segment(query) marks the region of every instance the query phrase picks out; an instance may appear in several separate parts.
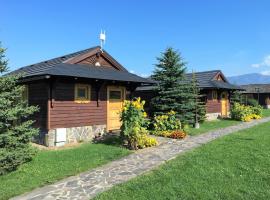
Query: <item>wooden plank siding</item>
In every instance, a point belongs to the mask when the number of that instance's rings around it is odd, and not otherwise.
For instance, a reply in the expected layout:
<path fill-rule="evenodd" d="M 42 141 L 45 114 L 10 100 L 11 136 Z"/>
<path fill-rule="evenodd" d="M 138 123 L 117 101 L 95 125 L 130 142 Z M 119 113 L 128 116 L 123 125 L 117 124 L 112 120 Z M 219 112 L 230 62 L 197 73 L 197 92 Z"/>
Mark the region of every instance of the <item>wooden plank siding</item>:
<path fill-rule="evenodd" d="M 217 92 L 218 93 L 218 97 L 217 99 L 213 99 L 212 96 L 212 90 L 206 90 L 205 92 L 207 96 L 206 107 L 206 113 L 220 113 L 221 111 L 221 107 L 220 94 L 221 93 Z"/>
<path fill-rule="evenodd" d="M 98 101 L 99 107 L 97 104 L 97 100 L 95 88 L 92 84 L 91 87 L 91 98 L 90 102 L 86 103 L 76 103 L 74 99 L 75 82 L 63 81 L 57 81 L 54 86 L 54 91 L 52 99 L 52 105 L 50 109 L 50 129 L 59 128 L 64 128 L 75 127 L 93 125 L 100 125 L 107 124 L 107 96 L 106 98 L 107 93 L 106 86 L 101 87 L 99 94 L 99 103 Z"/>
<path fill-rule="evenodd" d="M 48 85 L 46 81 L 38 81 L 40 82 L 36 82 L 28 83 L 28 101 L 29 105 L 37 106 L 39 107 L 39 111 L 37 112 L 32 116 L 31 115 L 31 119 L 35 120 L 34 127 L 40 128 L 41 130 L 45 130 L 47 127 L 47 110 L 48 90 Z"/>
<path fill-rule="evenodd" d="M 96 62 L 99 62 L 101 66 L 106 67 L 117 70 L 113 64 L 107 59 L 101 55 L 97 54 L 94 55 L 89 57 L 88 57 L 85 59 L 77 63 L 78 64 L 91 65 L 95 65 Z"/>
<path fill-rule="evenodd" d="M 206 113 L 221 113 L 221 101 L 220 96 L 222 92 L 224 92 L 223 90 L 219 91 L 217 91 L 218 97 L 216 100 L 212 99 L 212 90 L 205 90 L 207 91 L 203 91 L 205 92 L 207 96 L 206 107 Z M 229 110 L 230 105 L 228 102 L 228 106 L 227 110 Z"/>
<path fill-rule="evenodd" d="M 203 94 L 203 100 L 205 101 L 206 109 L 206 113 L 220 113 L 221 111 L 221 106 L 220 95 L 223 90 L 219 91 L 218 92 L 218 98 L 217 100 L 213 100 L 212 97 L 212 90 L 202 90 L 201 93 L 202 96 Z M 141 97 L 143 101 L 144 100 L 146 101 L 145 108 L 148 114 L 152 115 L 153 114 L 151 109 L 150 104 L 151 99 L 155 97 L 157 94 L 154 93 L 154 91 L 135 91 L 134 96 L 137 97 Z"/>
<path fill-rule="evenodd" d="M 220 100 L 215 100 L 217 101 L 211 100 L 207 100 L 206 107 L 206 113 L 220 113 L 221 111 L 221 104 Z"/>

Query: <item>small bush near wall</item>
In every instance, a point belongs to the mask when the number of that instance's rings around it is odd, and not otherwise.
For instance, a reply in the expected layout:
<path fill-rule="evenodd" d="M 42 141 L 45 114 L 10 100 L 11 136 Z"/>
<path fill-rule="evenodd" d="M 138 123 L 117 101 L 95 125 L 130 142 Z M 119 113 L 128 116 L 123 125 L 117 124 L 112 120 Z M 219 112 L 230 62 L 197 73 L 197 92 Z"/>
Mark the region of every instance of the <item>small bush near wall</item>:
<path fill-rule="evenodd" d="M 149 137 L 149 133 L 147 129 L 149 123 L 146 119 L 147 115 L 144 111 L 144 104 L 146 103 L 139 98 L 137 98 L 131 101 L 125 101 L 121 114 L 121 119 L 122 123 L 121 128 L 121 137 L 123 141 L 127 141 L 129 149 L 135 149 L 148 147 L 157 145 L 157 143 L 156 139 Z"/>
<path fill-rule="evenodd" d="M 262 107 L 260 106 L 251 107 L 253 106 L 247 106 L 237 103 L 235 103 L 231 108 L 231 115 L 232 119 L 243 121 L 247 122 L 252 120 L 253 119 L 260 119 L 262 116 Z"/>

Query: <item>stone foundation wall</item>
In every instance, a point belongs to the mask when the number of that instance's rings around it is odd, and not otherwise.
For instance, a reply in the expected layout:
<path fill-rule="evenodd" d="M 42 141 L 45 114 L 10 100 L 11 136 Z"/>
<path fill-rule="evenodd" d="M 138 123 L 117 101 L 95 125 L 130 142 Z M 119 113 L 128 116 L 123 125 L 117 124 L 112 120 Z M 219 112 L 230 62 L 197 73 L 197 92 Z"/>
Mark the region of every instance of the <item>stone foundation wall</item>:
<path fill-rule="evenodd" d="M 106 125 L 94 125 L 92 126 L 86 126 L 78 127 L 66 128 L 66 140 L 65 144 L 72 143 L 74 143 L 86 141 L 90 141 L 96 136 L 102 135 L 105 134 L 106 130 Z M 56 136 L 57 130 L 55 129 L 51 129 L 53 130 L 49 130 L 47 134 L 45 136 L 45 145 L 49 147 L 57 146 L 56 145 Z"/>
<path fill-rule="evenodd" d="M 265 105 L 266 110 L 267 109 L 270 109 L 270 105 Z"/>

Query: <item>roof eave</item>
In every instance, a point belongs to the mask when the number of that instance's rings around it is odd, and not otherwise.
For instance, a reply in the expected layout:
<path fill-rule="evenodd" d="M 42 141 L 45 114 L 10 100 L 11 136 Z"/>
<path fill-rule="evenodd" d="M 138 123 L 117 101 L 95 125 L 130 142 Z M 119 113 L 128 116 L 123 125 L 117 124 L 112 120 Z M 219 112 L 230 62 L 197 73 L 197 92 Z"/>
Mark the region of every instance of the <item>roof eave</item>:
<path fill-rule="evenodd" d="M 132 80 L 114 79 L 106 79 L 90 77 L 79 76 L 61 75 L 57 75 L 48 73 L 46 74 L 38 75 L 28 76 L 22 77 L 19 81 L 20 83 L 24 83 L 34 81 L 45 79 L 50 79 L 52 77 L 57 77 L 74 78 L 78 78 L 94 80 L 111 81 L 121 82 L 125 83 L 129 83 L 140 84 L 142 86 L 149 86 L 154 85 L 154 83 L 150 81 L 136 81 Z"/>

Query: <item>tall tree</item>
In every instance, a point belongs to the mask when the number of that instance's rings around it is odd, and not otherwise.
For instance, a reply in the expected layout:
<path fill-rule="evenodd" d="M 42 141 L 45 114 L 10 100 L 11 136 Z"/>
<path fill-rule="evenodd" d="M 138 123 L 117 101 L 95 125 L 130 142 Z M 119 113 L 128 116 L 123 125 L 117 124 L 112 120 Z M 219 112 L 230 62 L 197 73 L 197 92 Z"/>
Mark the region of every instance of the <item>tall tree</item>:
<path fill-rule="evenodd" d="M 241 92 L 242 91 L 236 90 L 232 92 L 231 95 L 231 100 L 230 98 L 231 105 L 235 105 L 233 104 L 237 103 L 243 104 L 244 103 L 243 96 Z"/>
<path fill-rule="evenodd" d="M 205 119 L 206 112 L 205 103 L 203 100 L 203 98 L 204 96 L 200 94 L 200 90 L 198 82 L 196 76 L 196 75 L 193 71 L 192 75 L 191 86 L 192 90 L 191 90 L 193 94 L 193 99 L 192 97 L 194 104 L 193 102 L 193 106 L 194 120 L 195 126 L 200 122 L 204 121 Z"/>
<path fill-rule="evenodd" d="M 194 125 L 195 121 L 195 110 L 196 102 L 195 96 L 192 85 L 192 80 L 186 78 L 186 75 L 183 80 L 179 82 L 179 84 L 177 88 L 178 92 L 177 103 L 177 112 L 182 123 L 185 124 Z"/>
<path fill-rule="evenodd" d="M 158 82 L 156 89 L 158 95 L 154 98 L 152 102 L 155 114 L 164 114 L 172 110 L 176 111 L 177 107 L 176 99 L 178 96 L 178 90 L 179 82 L 184 79 L 184 74 L 186 70 L 185 63 L 179 53 L 170 47 L 166 49 L 164 53 L 161 53 L 161 56 L 157 58 L 158 63 L 156 65 L 154 73 L 151 77 Z"/>
<path fill-rule="evenodd" d="M 177 51 L 170 47 L 166 49 L 164 53 L 162 53 L 160 57 L 157 58 L 158 63 L 157 64 L 152 78 L 157 81 L 157 85 L 156 90 L 157 95 L 152 101 L 152 105 L 155 114 L 159 115 L 160 114 L 165 114 L 172 110 L 176 111 L 178 116 L 183 123 L 188 123 L 194 118 L 194 114 L 192 113 L 192 109 L 190 109 L 190 84 L 185 79 L 186 68 L 186 64 L 178 51 Z"/>
<path fill-rule="evenodd" d="M 35 151 L 34 150 L 29 143 L 33 136 L 34 136 L 38 133 L 37 129 L 32 128 L 33 121 L 28 119 L 29 116 L 38 110 L 38 108 L 33 106 L 28 106 L 26 101 L 22 100 L 22 95 L 24 87 L 19 84 L 18 80 L 20 76 L 12 75 L 7 75 L 3 76 L 3 72 L 4 73 L 8 71 L 8 62 L 5 56 L 5 49 L 1 47 L 1 42 L 0 45 L 0 110 L 0 175 L 12 170 L 16 169 L 17 166 L 31 159 Z"/>

